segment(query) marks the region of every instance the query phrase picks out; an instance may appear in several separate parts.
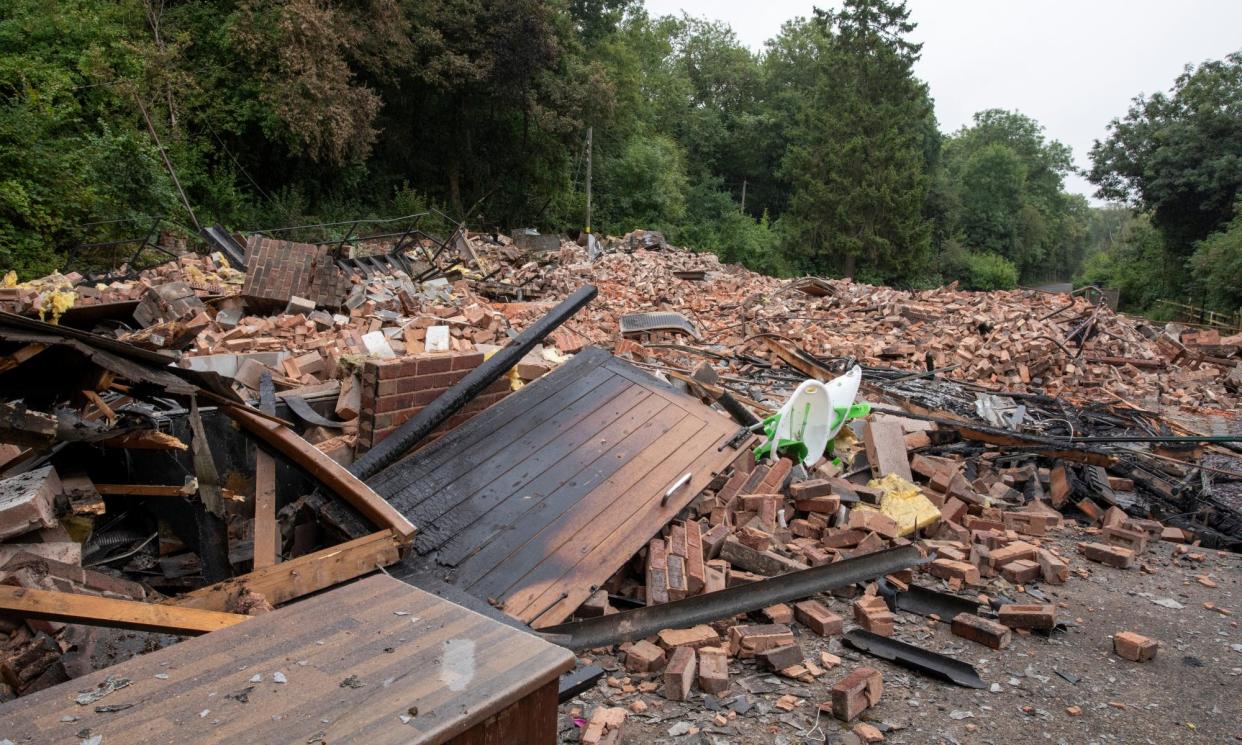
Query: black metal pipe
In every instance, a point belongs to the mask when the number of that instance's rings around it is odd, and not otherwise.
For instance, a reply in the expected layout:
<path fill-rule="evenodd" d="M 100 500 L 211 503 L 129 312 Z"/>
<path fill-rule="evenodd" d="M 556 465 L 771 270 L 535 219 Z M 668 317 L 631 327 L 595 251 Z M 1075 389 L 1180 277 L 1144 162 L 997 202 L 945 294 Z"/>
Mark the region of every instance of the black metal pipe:
<path fill-rule="evenodd" d="M 925 562 L 925 558 L 914 545 L 906 545 L 845 560 L 685 599 L 542 629 L 551 641 L 574 650 L 590 649 L 643 638 L 668 628 L 685 628 L 760 609 L 779 603 L 794 601 L 822 592 L 869 580 Z"/>
<path fill-rule="evenodd" d="M 349 470 L 360 479 L 366 480 L 397 460 L 426 437 L 434 429 L 461 409 L 515 365 L 532 349 L 597 295 L 597 288 L 591 285 L 584 285 L 512 340 L 482 364 L 408 420 L 352 465 Z"/>

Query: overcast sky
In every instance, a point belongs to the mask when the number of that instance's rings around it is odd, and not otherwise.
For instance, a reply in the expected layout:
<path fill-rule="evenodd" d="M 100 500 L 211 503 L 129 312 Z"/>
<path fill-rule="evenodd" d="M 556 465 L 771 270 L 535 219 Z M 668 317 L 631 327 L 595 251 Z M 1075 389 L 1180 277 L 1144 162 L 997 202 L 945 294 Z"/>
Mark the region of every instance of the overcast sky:
<path fill-rule="evenodd" d="M 912 20 L 919 23 L 912 40 L 925 43 L 916 73 L 929 84 L 941 130 L 950 132 L 969 122 L 973 113 L 988 108 L 1017 109 L 1044 124 L 1047 135 L 1072 147 L 1077 165 L 1085 168 L 1093 141 L 1104 137 L 1109 120 L 1124 115 L 1134 95 L 1168 89 L 1185 64 L 1220 58 L 1242 48 L 1242 3 L 1237 0 L 1037 0 L 908 0 Z M 726 21 L 745 44 L 758 52 L 788 18 L 810 15 L 814 2 L 797 0 L 645 0 L 651 15 L 687 14 Z M 1083 178 L 1072 176 L 1067 186 L 1090 197 L 1094 187 Z M 820 0 L 819 5 L 836 7 L 839 3 Z"/>

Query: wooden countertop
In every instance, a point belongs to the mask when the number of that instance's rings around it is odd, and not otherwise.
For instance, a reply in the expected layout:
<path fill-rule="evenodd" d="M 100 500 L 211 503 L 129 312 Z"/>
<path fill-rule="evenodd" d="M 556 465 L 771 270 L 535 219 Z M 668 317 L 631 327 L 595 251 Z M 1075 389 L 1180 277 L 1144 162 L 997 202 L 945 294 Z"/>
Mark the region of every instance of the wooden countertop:
<path fill-rule="evenodd" d="M 141 743 L 363 743 L 369 745 L 442 743 L 554 680 L 576 663 L 573 653 L 384 575 L 374 576 L 231 627 L 179 643 L 0 706 L 0 736 L 17 744 L 74 745 L 91 736 L 103 735 L 102 745 Z M 79 692 L 94 689 L 112 675 L 132 682 L 86 706 L 74 702 Z M 96 707 L 131 706 L 115 713 L 97 713 Z"/>

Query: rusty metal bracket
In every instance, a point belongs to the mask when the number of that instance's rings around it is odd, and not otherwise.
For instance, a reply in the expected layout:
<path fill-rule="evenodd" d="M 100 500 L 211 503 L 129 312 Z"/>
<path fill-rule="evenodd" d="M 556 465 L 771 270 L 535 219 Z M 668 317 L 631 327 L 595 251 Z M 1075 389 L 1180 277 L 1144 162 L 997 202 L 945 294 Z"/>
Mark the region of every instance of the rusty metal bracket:
<path fill-rule="evenodd" d="M 677 601 L 546 628 L 545 633 L 565 637 L 550 640 L 574 650 L 590 649 L 643 638 L 668 628 L 684 628 L 747 612 L 756 611 L 774 604 L 802 599 L 821 592 L 844 587 L 908 568 L 928 561 L 914 545 L 907 545 L 775 577 Z"/>

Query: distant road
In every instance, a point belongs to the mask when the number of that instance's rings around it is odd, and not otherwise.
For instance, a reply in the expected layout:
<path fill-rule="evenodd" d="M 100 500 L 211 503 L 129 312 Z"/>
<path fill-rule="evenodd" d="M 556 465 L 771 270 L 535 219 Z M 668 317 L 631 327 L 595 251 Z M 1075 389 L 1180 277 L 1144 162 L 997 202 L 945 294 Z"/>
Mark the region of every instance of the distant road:
<path fill-rule="evenodd" d="M 1072 283 L 1068 282 L 1063 282 L 1061 283 L 1052 283 L 1035 286 L 1031 288 L 1049 292 L 1069 294 L 1073 289 Z"/>

